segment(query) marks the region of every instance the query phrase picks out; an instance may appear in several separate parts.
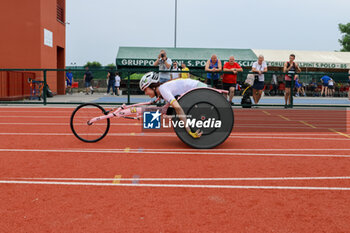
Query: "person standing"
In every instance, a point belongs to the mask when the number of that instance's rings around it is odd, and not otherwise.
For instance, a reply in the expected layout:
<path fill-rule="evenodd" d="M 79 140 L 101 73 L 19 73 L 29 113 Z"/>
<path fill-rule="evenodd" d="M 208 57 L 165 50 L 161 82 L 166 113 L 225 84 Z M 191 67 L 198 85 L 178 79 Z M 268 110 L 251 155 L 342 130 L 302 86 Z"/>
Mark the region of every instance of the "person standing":
<path fill-rule="evenodd" d="M 171 78 L 172 80 L 177 79 L 181 77 L 181 73 L 179 72 L 175 72 L 171 74 Z M 172 71 L 181 71 L 179 67 L 178 66 L 177 62 L 175 60 L 173 63 Z"/>
<path fill-rule="evenodd" d="M 84 74 L 84 81 L 86 89 L 86 95 L 90 94 L 89 93 L 90 90 L 91 94 L 95 93 L 94 92 L 92 85 L 93 76 L 91 71 L 90 71 L 88 66 L 85 67 L 86 72 Z"/>
<path fill-rule="evenodd" d="M 333 97 L 334 95 L 335 89 L 334 85 L 335 87 L 335 83 L 333 79 L 331 78 L 328 82 L 328 96 Z"/>
<path fill-rule="evenodd" d="M 181 73 L 181 78 L 185 79 L 190 78 L 189 69 L 184 62 L 183 64 L 182 62 L 181 67 L 183 69 L 181 69 L 183 73 Z"/>
<path fill-rule="evenodd" d="M 324 92 L 325 98 L 328 94 L 328 86 L 329 82 L 331 79 L 329 76 L 325 75 L 321 78 L 322 85 L 321 94 L 321 98 L 323 95 Z"/>
<path fill-rule="evenodd" d="M 218 83 L 220 74 L 218 73 L 222 71 L 222 64 L 215 54 L 213 54 L 210 59 L 206 62 L 205 71 L 208 72 L 207 75 L 207 77 L 205 81 L 207 85 L 209 85 L 212 87 L 218 88 Z"/>
<path fill-rule="evenodd" d="M 298 72 L 301 72 L 301 70 L 299 66 L 295 61 L 294 63 L 295 57 L 294 53 L 289 56 L 289 61 L 284 64 L 283 73 L 289 73 L 285 75 L 285 107 L 286 109 L 291 102 L 291 94 L 292 82 L 292 78 L 296 79 L 295 78 L 295 74 Z"/>
<path fill-rule="evenodd" d="M 107 91 L 106 95 L 108 95 L 110 91 L 111 87 L 112 89 L 111 95 L 114 95 L 115 91 L 115 72 L 113 68 L 111 69 L 110 70 L 107 75 L 107 82 L 108 84 Z"/>
<path fill-rule="evenodd" d="M 224 72 L 222 81 L 223 83 L 223 89 L 229 91 L 229 102 L 232 106 L 233 105 L 232 98 L 233 100 L 236 85 L 237 83 L 237 74 L 238 72 L 242 72 L 243 70 L 240 65 L 236 62 L 235 61 L 234 56 L 230 56 L 229 59 L 229 61 L 224 64 L 223 71 L 227 72 L 231 72 L 229 73 L 225 73 Z M 226 99 L 227 99 L 227 94 L 224 94 Z"/>
<path fill-rule="evenodd" d="M 278 94 L 277 93 L 278 83 L 277 76 L 278 75 L 274 74 L 273 73 L 271 81 L 272 89 L 270 92 L 270 95 L 272 95 L 272 91 L 274 96 Z"/>
<path fill-rule="evenodd" d="M 167 54 L 165 50 L 161 50 L 156 61 L 154 62 L 154 66 L 159 66 L 159 71 L 170 71 L 172 63 L 171 59 L 167 57 Z M 170 72 L 159 72 L 160 82 L 161 83 L 163 83 L 168 81 L 171 79 L 170 74 Z"/>
<path fill-rule="evenodd" d="M 71 71 L 72 70 L 68 70 L 68 72 L 66 72 L 66 82 L 67 88 L 66 92 L 68 95 L 68 93 L 72 95 L 72 87 L 73 79 L 73 75 Z"/>
<path fill-rule="evenodd" d="M 259 54 L 258 61 L 254 62 L 252 66 L 252 70 L 255 74 L 255 78 L 253 86 L 253 95 L 254 103 L 258 105 L 259 101 L 261 98 L 264 87 L 264 82 L 265 80 L 264 73 L 268 71 L 266 62 L 264 60 L 264 56 Z"/>
<path fill-rule="evenodd" d="M 115 75 L 115 93 L 118 97 L 120 94 L 120 84 L 121 80 L 120 76 L 118 72 L 116 72 Z"/>
<path fill-rule="evenodd" d="M 348 76 L 348 98 L 350 101 L 350 71 L 349 69 Z"/>

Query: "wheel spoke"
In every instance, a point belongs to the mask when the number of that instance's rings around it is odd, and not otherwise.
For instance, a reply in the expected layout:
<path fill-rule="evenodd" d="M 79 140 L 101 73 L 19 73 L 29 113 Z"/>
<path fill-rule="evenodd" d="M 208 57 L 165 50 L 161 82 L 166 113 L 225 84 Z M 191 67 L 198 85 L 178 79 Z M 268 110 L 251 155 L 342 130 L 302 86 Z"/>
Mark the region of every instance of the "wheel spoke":
<path fill-rule="evenodd" d="M 102 139 L 108 132 L 110 123 L 108 119 L 101 120 L 94 123 L 90 125 L 87 124 L 88 121 L 95 117 L 101 116 L 105 112 L 103 108 L 96 104 L 92 104 L 88 103 L 90 104 L 85 104 L 78 106 L 76 110 L 73 113 L 71 119 L 71 128 L 75 136 L 79 139 L 86 142 L 95 142 Z"/>

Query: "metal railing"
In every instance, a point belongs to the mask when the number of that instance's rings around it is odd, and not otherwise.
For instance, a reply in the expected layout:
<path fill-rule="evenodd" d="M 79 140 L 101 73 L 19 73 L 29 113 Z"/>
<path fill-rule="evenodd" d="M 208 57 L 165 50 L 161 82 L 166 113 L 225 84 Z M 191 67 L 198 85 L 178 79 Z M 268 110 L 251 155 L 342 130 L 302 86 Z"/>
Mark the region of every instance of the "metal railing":
<path fill-rule="evenodd" d="M 50 104 L 78 104 L 85 103 L 85 101 L 74 101 L 70 102 L 54 101 L 47 102 L 48 74 L 52 72 L 65 72 L 69 70 L 76 73 L 82 73 L 86 70 L 81 68 L 76 69 L 70 68 L 68 69 L 0 69 L 1 71 L 35 72 L 43 81 L 42 101 L 32 102 L 34 101 L 0 101 L 0 104 L 41 104 L 45 105 Z M 127 94 L 126 104 L 132 104 L 131 97 L 132 85 L 132 81 L 136 82 L 137 78 L 133 79 L 131 76 L 138 74 L 143 74 L 150 71 L 177 73 L 187 73 L 189 72 L 177 71 L 158 71 L 157 67 L 153 67 L 148 69 L 132 68 L 124 68 L 117 70 L 121 76 L 126 88 Z M 330 73 L 302 72 L 298 74 L 301 80 L 309 80 L 316 77 L 318 82 L 322 76 L 327 75 L 333 78 L 335 82 L 347 83 L 349 74 L 345 73 Z M 208 73 L 204 70 L 190 70 L 190 74 L 192 78 L 204 81 Z M 100 68 L 90 68 L 89 70 L 93 73 L 97 72 L 101 73 L 101 77 L 97 77 L 96 80 L 102 80 L 106 78 L 107 72 L 111 70 L 110 66 Z M 252 74 L 252 72 L 248 69 L 237 74 L 237 82 L 243 83 L 248 74 Z M 272 77 L 272 75 L 281 76 L 284 82 L 284 76 L 288 74 L 278 71 L 270 71 L 265 73 L 265 83 L 267 77 Z M 347 105 L 307 105 L 298 104 L 297 107 L 350 107 Z M 293 78 L 292 81 L 290 108 L 296 107 L 293 100 L 295 83 Z M 259 106 L 264 106 L 277 107 L 286 106 L 283 104 L 259 104 Z M 112 104 L 114 105 L 121 104 L 124 102 L 95 102 L 101 104 Z M 232 72 L 216 72 L 220 76 L 225 73 L 232 74 Z M 75 80 L 82 80 L 83 77 L 74 77 Z M 234 106 L 241 106 L 239 103 Z M 104 73 L 106 77 L 102 77 Z M 138 85 L 134 87 L 138 89 Z M 213 85 L 212 81 L 210 84 Z"/>

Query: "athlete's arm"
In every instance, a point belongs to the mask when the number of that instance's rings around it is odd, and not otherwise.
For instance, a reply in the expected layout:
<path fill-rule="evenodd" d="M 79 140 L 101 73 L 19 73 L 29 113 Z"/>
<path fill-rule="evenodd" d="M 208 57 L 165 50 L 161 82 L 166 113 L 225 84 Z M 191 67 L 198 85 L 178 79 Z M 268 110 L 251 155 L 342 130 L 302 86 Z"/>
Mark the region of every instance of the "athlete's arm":
<path fill-rule="evenodd" d="M 187 120 L 186 116 L 182 108 L 177 101 L 177 100 L 174 99 L 171 103 L 171 105 L 175 110 L 177 115 L 180 119 L 182 121 L 185 123 L 185 128 L 188 134 L 189 133 L 193 138 L 197 138 L 201 137 L 202 133 L 204 133 L 199 130 L 195 131 L 197 132 L 192 132 L 190 128 L 186 125 Z"/>

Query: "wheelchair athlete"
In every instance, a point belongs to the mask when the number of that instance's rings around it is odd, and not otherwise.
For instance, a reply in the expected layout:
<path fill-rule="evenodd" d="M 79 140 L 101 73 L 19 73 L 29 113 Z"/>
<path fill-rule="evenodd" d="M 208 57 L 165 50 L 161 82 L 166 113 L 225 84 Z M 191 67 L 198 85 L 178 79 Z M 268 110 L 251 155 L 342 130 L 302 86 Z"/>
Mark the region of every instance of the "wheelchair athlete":
<path fill-rule="evenodd" d="M 176 96 L 181 95 L 195 88 L 202 87 L 207 87 L 207 85 L 199 81 L 190 79 L 181 79 L 183 78 L 176 79 L 163 83 L 159 83 L 159 75 L 153 72 L 149 72 L 142 77 L 139 84 L 142 91 L 151 98 L 160 97 L 169 103 L 175 110 L 177 115 L 185 124 L 185 128 L 189 135 L 190 135 L 194 138 L 200 138 L 203 132 L 200 130 L 195 131 L 197 132 L 192 132 L 190 128 L 186 125 L 187 120 L 184 112 L 182 108 L 179 104 L 175 97 Z"/>

